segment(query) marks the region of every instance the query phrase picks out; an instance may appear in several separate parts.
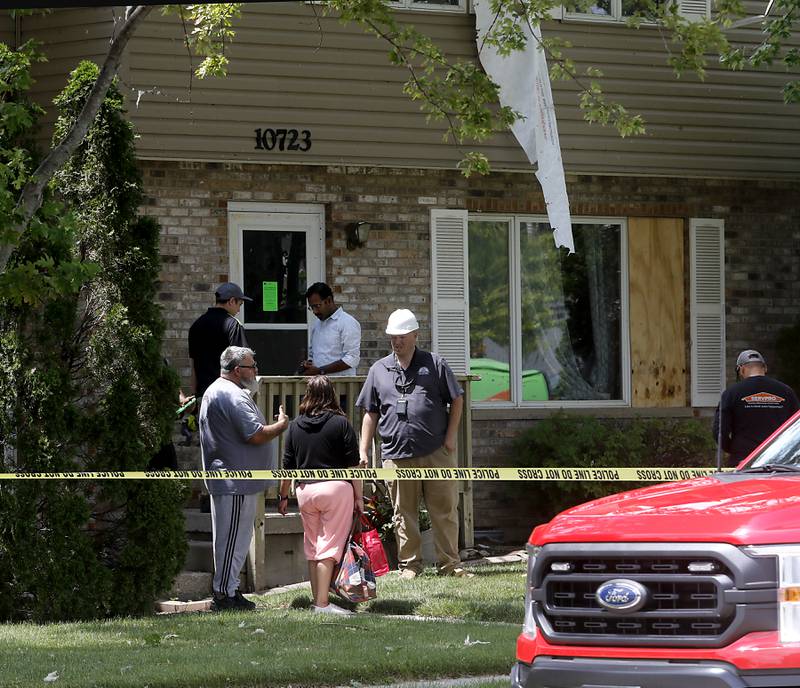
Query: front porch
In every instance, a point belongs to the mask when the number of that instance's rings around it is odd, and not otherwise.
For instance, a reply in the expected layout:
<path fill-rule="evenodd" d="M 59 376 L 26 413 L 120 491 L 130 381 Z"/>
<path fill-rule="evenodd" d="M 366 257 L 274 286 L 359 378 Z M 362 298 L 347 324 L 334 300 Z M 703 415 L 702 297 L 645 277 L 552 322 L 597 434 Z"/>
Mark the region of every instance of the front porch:
<path fill-rule="evenodd" d="M 272 484 L 259 497 L 260 503 L 250 550 L 242 577 L 242 590 L 251 592 L 307 580 L 306 564 L 303 552 L 303 531 L 299 513 L 291 512 L 284 517 L 276 512 L 277 485 Z M 213 564 L 210 514 L 202 512 L 198 505 L 185 510 L 186 526 L 189 548 L 184 568 L 173 587 L 173 596 L 183 599 L 196 599 L 210 595 Z M 294 417 L 305 392 L 306 377 L 301 376 L 260 376 L 256 401 L 268 422 L 276 417 L 279 405 L 283 405 L 288 415 Z M 344 411 L 359 435 L 361 425 L 361 411 L 354 406 L 366 376 L 331 377 Z M 470 376 L 458 375 L 458 379 L 465 391 L 465 409 L 459 431 L 457 466 L 472 467 L 472 454 Z M 459 498 L 460 548 L 472 547 L 474 543 L 473 488 L 470 481 L 459 481 Z M 201 464 L 199 446 L 180 448 L 181 468 L 199 468 Z M 283 454 L 283 435 L 275 444 L 276 467 L 280 467 Z M 377 438 L 373 450 L 372 467 L 380 467 L 380 447 Z M 197 491 L 202 485 L 198 482 L 193 486 Z"/>

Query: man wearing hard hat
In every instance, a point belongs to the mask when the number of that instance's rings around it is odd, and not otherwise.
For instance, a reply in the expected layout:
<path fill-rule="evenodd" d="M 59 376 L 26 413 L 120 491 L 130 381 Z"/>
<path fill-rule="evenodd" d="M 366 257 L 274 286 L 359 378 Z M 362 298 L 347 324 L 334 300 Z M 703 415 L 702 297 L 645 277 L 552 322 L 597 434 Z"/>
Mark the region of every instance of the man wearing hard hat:
<path fill-rule="evenodd" d="M 419 326 L 416 316 L 408 309 L 398 309 L 389 316 L 386 332 L 390 337 L 392 353 L 373 364 L 356 403 L 364 410 L 360 446 L 361 463 L 366 466 L 376 429 L 380 432 L 382 461 L 385 468 L 456 468 L 456 438 L 463 407 L 463 391 L 446 361 L 438 355 L 416 348 Z M 420 499 L 424 499 L 431 521 L 440 575 L 469 576 L 461 567 L 458 548 L 457 485 L 455 481 L 416 481 L 402 480 L 389 483 L 395 515 L 399 565 L 402 579 L 413 579 L 422 571 L 423 565 L 418 517 Z"/>

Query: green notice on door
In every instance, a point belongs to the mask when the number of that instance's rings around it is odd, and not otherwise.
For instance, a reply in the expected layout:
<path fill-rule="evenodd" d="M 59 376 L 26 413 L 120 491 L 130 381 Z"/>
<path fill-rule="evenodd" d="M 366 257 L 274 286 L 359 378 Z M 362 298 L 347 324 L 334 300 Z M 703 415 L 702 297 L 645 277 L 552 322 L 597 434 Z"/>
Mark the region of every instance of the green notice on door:
<path fill-rule="evenodd" d="M 268 282 L 262 282 L 262 299 L 264 312 L 276 312 L 278 309 L 278 297 L 277 282 Z"/>

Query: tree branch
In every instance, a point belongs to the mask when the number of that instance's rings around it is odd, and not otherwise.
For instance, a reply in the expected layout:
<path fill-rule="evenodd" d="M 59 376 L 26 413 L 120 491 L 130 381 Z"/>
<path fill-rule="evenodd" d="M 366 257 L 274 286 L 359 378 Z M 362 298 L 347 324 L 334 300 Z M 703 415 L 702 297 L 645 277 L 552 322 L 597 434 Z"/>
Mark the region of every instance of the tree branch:
<path fill-rule="evenodd" d="M 85 136 L 104 100 L 110 85 L 117 74 L 125 47 L 139 25 L 153 9 L 151 6 L 131 6 L 126 13 L 126 17 L 120 29 L 112 38 L 109 49 L 97 80 L 73 127 L 61 143 L 54 147 L 35 171 L 32 180 L 23 188 L 16 206 L 17 216 L 13 231 L 19 237 L 24 231 L 28 223 L 41 205 L 43 192 L 56 172 L 75 151 Z M 15 247 L 13 242 L 0 246 L 0 272 L 4 272 Z"/>
<path fill-rule="evenodd" d="M 414 85 L 423 96 L 428 105 L 440 114 L 447 122 L 447 127 L 456 146 L 460 143 L 460 138 L 457 134 L 457 127 L 450 112 L 441 102 L 437 94 L 428 90 L 420 79 L 413 61 L 413 56 L 431 60 L 443 67 L 447 67 L 449 63 L 447 61 L 422 52 L 414 46 L 408 46 L 398 41 L 393 33 L 384 30 L 374 22 L 368 19 L 363 23 L 370 28 L 376 36 L 384 40 L 396 50 L 398 56 L 402 59 L 402 63 L 406 68 Z M 459 145 L 459 150 L 462 155 L 466 154 Z"/>

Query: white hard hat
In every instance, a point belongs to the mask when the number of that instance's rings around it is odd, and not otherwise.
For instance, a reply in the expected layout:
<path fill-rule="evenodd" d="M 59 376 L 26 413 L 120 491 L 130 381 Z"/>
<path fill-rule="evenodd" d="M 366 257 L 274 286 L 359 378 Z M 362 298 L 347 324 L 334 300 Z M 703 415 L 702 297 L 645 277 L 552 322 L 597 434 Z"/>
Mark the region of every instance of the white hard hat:
<path fill-rule="evenodd" d="M 419 325 L 414 313 L 407 309 L 398 309 L 391 313 L 388 319 L 386 330 L 386 334 L 391 335 L 404 335 L 419 329 Z"/>

